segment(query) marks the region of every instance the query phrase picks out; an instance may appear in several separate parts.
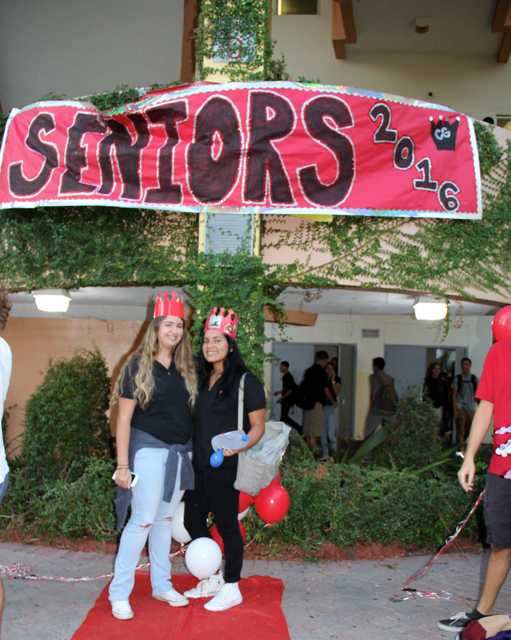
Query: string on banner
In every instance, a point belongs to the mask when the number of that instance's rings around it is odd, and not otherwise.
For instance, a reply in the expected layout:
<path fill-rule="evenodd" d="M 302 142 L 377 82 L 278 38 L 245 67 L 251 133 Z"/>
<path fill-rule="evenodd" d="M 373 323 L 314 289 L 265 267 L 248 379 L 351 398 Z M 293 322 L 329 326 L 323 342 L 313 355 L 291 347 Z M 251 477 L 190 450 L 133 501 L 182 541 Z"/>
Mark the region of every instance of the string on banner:
<path fill-rule="evenodd" d="M 461 533 L 481 503 L 486 491 L 482 490 L 466 517 L 458 523 L 453 533 L 448 537 L 440 548 L 422 567 L 404 581 L 401 587 L 401 593 L 395 595 L 391 597 L 391 601 L 396 602 L 400 602 L 412 599 L 424 598 L 429 599 L 452 600 L 463 602 L 467 602 L 467 599 L 455 595 L 446 591 L 422 591 L 410 587 L 410 585 L 419 580 L 429 573 L 435 563 L 442 554 L 451 546 Z"/>
<path fill-rule="evenodd" d="M 73 583 L 90 582 L 113 578 L 113 572 L 106 573 L 95 576 L 68 577 L 62 576 L 56 576 L 38 575 L 34 573 L 30 567 L 21 563 L 14 563 L 11 565 L 0 565 L 0 577 L 4 577 L 15 580 L 42 581 L 66 583 Z M 180 548 L 169 555 L 173 558 L 184 554 L 188 544 L 181 544 Z M 150 568 L 150 562 L 138 564 L 136 570 L 144 570 Z M 250 541 L 245 544 L 245 549 L 255 541 L 255 535 Z M 265 523 L 261 530 L 271 526 L 271 524 Z"/>

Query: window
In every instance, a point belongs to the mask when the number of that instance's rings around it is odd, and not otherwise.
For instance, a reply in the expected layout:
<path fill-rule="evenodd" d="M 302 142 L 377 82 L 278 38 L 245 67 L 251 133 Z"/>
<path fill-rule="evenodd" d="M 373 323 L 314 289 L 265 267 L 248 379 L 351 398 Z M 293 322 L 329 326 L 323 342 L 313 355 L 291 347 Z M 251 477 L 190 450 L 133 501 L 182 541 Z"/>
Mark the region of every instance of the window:
<path fill-rule="evenodd" d="M 207 254 L 216 254 L 225 252 L 233 254 L 239 251 L 245 251 L 251 255 L 253 252 L 255 228 L 254 222 L 256 217 L 250 214 L 239 213 L 235 214 L 213 213 L 205 213 L 204 242 L 204 252 Z"/>
<path fill-rule="evenodd" d="M 318 15 L 318 0 L 277 0 L 277 15 Z"/>

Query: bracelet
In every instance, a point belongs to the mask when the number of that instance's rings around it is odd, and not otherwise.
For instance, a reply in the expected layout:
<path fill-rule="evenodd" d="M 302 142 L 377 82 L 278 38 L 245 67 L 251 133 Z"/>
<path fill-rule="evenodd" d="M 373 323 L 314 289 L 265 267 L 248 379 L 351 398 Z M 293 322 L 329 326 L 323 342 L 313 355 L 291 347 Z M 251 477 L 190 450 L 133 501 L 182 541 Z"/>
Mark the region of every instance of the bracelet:
<path fill-rule="evenodd" d="M 129 465 L 118 465 L 116 468 L 116 470 L 128 469 L 130 468 Z"/>

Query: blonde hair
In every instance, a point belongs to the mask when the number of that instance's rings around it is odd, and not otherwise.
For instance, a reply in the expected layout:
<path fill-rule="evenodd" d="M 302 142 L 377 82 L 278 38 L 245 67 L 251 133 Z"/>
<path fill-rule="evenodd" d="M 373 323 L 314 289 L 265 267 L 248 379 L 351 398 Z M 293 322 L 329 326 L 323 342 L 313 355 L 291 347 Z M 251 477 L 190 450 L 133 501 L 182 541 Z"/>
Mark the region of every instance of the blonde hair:
<path fill-rule="evenodd" d="M 111 407 L 117 402 L 121 394 L 122 384 L 130 366 L 135 358 L 138 359 L 138 369 L 134 379 L 134 398 L 143 409 L 152 399 L 154 388 L 153 364 L 158 351 L 158 329 L 164 317 L 154 319 L 150 322 L 139 348 L 128 360 L 122 369 L 115 384 L 111 400 Z M 190 403 L 193 407 L 197 394 L 197 375 L 192 350 L 191 342 L 187 332 L 185 320 L 183 320 L 184 330 L 182 339 L 175 348 L 173 352 L 173 361 L 179 374 L 183 377 L 186 388 L 190 396 Z"/>

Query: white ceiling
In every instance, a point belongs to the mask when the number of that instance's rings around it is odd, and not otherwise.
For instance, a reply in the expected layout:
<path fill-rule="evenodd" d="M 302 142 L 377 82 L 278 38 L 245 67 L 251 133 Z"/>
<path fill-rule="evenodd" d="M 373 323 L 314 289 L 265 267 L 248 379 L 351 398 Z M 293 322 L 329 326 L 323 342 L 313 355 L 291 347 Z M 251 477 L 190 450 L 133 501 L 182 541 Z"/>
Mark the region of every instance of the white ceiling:
<path fill-rule="evenodd" d="M 11 313 L 13 317 L 94 318 L 108 320 L 142 320 L 148 316 L 150 302 L 155 294 L 165 290 L 165 287 L 154 288 L 144 287 L 87 287 L 70 292 L 71 302 L 68 313 L 62 314 L 48 314 L 37 310 L 31 293 L 17 293 L 9 295 L 13 306 Z M 406 294 L 344 289 L 306 290 L 289 288 L 282 294 L 281 301 L 287 309 L 296 309 L 319 314 L 386 315 L 411 315 L 415 296 Z M 453 301 L 451 310 L 455 315 L 459 313 L 466 315 L 492 315 L 495 311 L 495 306 L 466 302 Z"/>
<path fill-rule="evenodd" d="M 306 291 L 299 289 L 287 289 L 280 298 L 286 308 L 321 314 L 385 315 L 412 315 L 412 306 L 417 299 L 415 295 L 389 292 L 342 289 L 310 290 Z M 469 302 L 462 302 L 452 301 L 451 311 L 455 314 L 461 312 L 465 315 L 492 315 L 497 307 Z"/>

